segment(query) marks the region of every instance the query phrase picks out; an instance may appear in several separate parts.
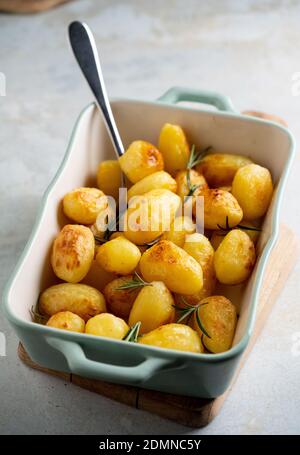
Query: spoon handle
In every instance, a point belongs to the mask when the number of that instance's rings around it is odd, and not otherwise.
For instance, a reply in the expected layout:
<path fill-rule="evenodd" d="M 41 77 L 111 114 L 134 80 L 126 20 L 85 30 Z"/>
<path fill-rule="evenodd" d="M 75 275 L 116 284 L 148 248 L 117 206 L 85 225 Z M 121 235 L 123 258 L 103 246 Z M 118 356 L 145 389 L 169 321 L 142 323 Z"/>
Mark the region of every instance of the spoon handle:
<path fill-rule="evenodd" d="M 115 122 L 108 98 L 105 86 L 99 58 L 93 34 L 87 25 L 78 21 L 73 21 L 69 27 L 69 39 L 76 59 L 94 95 L 99 108 L 102 112 L 106 126 L 112 141 L 116 153 L 118 157 L 122 156 L 124 152 L 124 148 L 117 128 Z"/>

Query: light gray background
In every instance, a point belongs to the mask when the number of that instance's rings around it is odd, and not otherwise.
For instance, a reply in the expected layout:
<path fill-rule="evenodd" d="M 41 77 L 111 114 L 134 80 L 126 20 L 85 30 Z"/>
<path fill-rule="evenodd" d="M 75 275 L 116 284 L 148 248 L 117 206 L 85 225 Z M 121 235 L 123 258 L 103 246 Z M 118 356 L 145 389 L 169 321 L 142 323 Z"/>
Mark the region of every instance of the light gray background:
<path fill-rule="evenodd" d="M 32 16 L 0 15 L 0 70 L 7 76 L 7 97 L 0 97 L 1 206 L 0 211 L 1 232 L 0 241 L 1 259 L 0 268 L 1 286 L 5 283 L 30 233 L 40 199 L 63 157 L 73 124 L 80 111 L 92 98 L 70 52 L 66 38 L 66 27 L 74 19 L 86 20 L 93 30 L 99 47 L 109 96 L 154 99 L 173 85 L 216 90 L 231 96 L 237 110 L 253 108 L 281 115 L 287 120 L 292 131 L 299 140 L 300 97 L 292 96 L 292 75 L 300 70 L 300 4 L 296 1 L 174 1 L 140 1 L 78 0 L 50 12 Z M 289 280 L 259 340 L 221 412 L 207 428 L 194 431 L 143 412 L 132 409 L 23 367 L 16 355 L 18 339 L 0 314 L 0 331 L 5 333 L 7 341 L 7 357 L 0 357 L 0 433 L 79 434 L 151 433 L 170 434 L 255 434 L 300 433 L 300 391 L 299 387 L 300 357 L 292 354 L 292 335 L 300 331 L 300 271 L 298 265 Z M 299 160 L 296 156 L 282 209 L 282 219 L 299 233 Z"/>

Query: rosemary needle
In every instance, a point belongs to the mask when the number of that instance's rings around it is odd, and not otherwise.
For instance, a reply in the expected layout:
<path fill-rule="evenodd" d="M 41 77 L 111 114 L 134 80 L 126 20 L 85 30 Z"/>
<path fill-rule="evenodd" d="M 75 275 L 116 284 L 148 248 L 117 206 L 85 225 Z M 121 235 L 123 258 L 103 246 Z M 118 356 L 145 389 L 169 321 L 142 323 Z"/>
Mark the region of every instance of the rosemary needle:
<path fill-rule="evenodd" d="M 133 278 L 133 279 L 116 288 L 115 290 L 130 290 L 128 291 L 134 290 L 141 287 L 148 286 L 152 286 L 152 284 L 143 280 L 143 279 L 136 271 Z"/>
<path fill-rule="evenodd" d="M 139 321 L 130 328 L 128 332 L 123 339 L 124 341 L 133 342 L 137 342 L 140 329 L 141 326 L 141 322 Z"/>
<path fill-rule="evenodd" d="M 189 321 L 190 318 L 194 313 L 196 317 L 196 321 L 198 326 L 203 333 L 205 335 L 209 338 L 212 338 L 211 337 L 206 330 L 203 325 L 200 318 L 199 313 L 198 311 L 200 307 L 208 304 L 208 302 L 204 302 L 197 305 L 191 305 L 185 301 L 185 300 L 182 296 L 181 299 L 184 305 L 184 308 L 173 305 L 173 306 L 180 314 L 179 319 L 178 317 L 177 323 L 179 323 L 186 319 Z"/>

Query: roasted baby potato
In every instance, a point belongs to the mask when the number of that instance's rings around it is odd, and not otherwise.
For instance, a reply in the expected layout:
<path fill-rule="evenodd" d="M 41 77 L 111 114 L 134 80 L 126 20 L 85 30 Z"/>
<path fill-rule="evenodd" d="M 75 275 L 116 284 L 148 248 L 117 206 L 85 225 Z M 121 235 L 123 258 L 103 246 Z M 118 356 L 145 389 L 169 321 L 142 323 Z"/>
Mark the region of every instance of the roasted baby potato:
<path fill-rule="evenodd" d="M 78 223 L 87 225 L 95 223 L 99 213 L 107 208 L 107 199 L 104 193 L 100 190 L 96 188 L 91 188 L 82 187 L 73 190 L 66 194 L 63 199 L 63 209 L 66 216 L 72 220 Z"/>
<path fill-rule="evenodd" d="M 238 170 L 235 176 L 232 185 L 232 193 L 238 201 L 243 211 L 245 218 L 251 221 L 263 216 L 266 212 L 269 206 L 272 197 L 273 189 L 272 179 L 269 170 L 256 164 L 250 164 Z"/>
<path fill-rule="evenodd" d="M 148 285 L 144 286 L 139 293 L 132 307 L 128 321 L 130 326 L 132 326 L 139 321 L 141 322 L 140 333 L 143 334 L 155 329 L 162 325 L 172 322 L 174 318 L 174 301 L 171 293 L 163 282 L 155 281 Z"/>
<path fill-rule="evenodd" d="M 235 306 L 226 298 L 222 296 L 211 296 L 203 299 L 200 303 L 199 307 L 196 311 L 198 312 L 198 318 L 209 337 L 202 332 L 197 321 L 197 315 L 195 311 L 194 315 L 193 326 L 200 336 L 204 345 L 210 352 L 215 353 L 224 352 L 231 348 L 237 321 L 237 315 Z"/>
<path fill-rule="evenodd" d="M 204 198 L 204 225 L 206 229 L 211 229 L 213 230 L 220 229 L 220 226 L 226 228 L 226 218 L 230 227 L 234 227 L 242 220 L 243 216 L 243 212 L 238 202 L 234 196 L 229 192 L 217 189 L 205 189 L 201 194 Z"/>
<path fill-rule="evenodd" d="M 108 272 L 114 273 L 122 275 L 127 275 L 134 271 L 138 264 L 141 257 L 141 254 L 138 247 L 126 238 L 122 236 L 118 236 L 117 238 L 108 241 L 99 247 L 96 257 L 97 262 Z"/>
<path fill-rule="evenodd" d="M 176 176 L 177 171 L 185 169 L 187 166 L 188 159 L 190 155 L 190 149 L 184 132 L 180 126 L 167 123 L 162 127 L 159 138 L 159 145 L 158 147 L 163 156 L 166 171 L 170 173 L 172 176 Z"/>
<path fill-rule="evenodd" d="M 201 290 L 197 293 L 190 295 L 185 295 L 185 301 L 190 304 L 195 305 L 199 303 L 204 297 L 211 295 L 214 291 L 216 283 L 216 278 L 214 266 L 214 250 L 209 240 L 203 235 L 199 233 L 194 233 L 186 236 L 186 240 L 184 244 L 183 249 L 195 259 L 201 266 L 203 274 L 203 286 Z"/>
<path fill-rule="evenodd" d="M 125 235 L 129 240 L 138 245 L 142 245 L 151 242 L 157 238 L 166 230 L 170 229 L 170 226 L 174 219 L 181 202 L 179 196 L 169 190 L 161 189 L 157 189 L 148 192 L 141 196 L 133 198 L 125 215 L 124 226 L 125 224 Z"/>
<path fill-rule="evenodd" d="M 90 286 L 82 284 L 61 283 L 50 287 L 42 293 L 39 299 L 39 310 L 41 314 L 51 316 L 59 312 L 63 312 L 68 311 L 76 314 L 86 321 L 90 318 L 98 314 L 106 311 L 106 307 L 105 300 L 102 293 Z"/>
<path fill-rule="evenodd" d="M 116 160 L 107 160 L 100 163 L 97 170 L 97 184 L 100 190 L 102 190 L 106 195 L 111 196 L 117 201 L 119 196 L 119 189 L 122 185 L 122 173 L 119 162 Z"/>
<path fill-rule="evenodd" d="M 234 229 L 225 236 L 215 252 L 214 259 L 214 263 L 217 279 L 224 284 L 238 284 L 243 282 L 249 277 L 254 266 L 256 257 L 254 244 L 246 233 L 239 229 Z"/>
<path fill-rule="evenodd" d="M 51 258 L 51 263 L 55 274 L 63 280 L 72 283 L 76 283 L 82 280 L 88 272 L 94 258 L 95 243 L 93 234 L 89 228 L 81 225 L 65 225 L 54 241 Z"/>
<path fill-rule="evenodd" d="M 115 274 L 108 272 L 94 259 L 92 263 L 89 271 L 82 281 L 81 282 L 81 283 L 86 284 L 95 288 L 102 292 L 105 286 L 115 278 Z"/>
<path fill-rule="evenodd" d="M 140 269 L 143 276 L 147 281 L 163 281 L 170 291 L 182 294 L 193 294 L 200 291 L 203 286 L 203 275 L 201 266 L 196 260 L 185 251 L 170 241 L 162 240 L 155 244 L 144 253 L 140 261 Z"/>
<path fill-rule="evenodd" d="M 194 196 L 201 194 L 202 190 L 208 188 L 208 186 L 204 176 L 200 174 L 195 170 L 191 169 L 192 170 L 185 170 L 179 171 L 176 175 L 177 189 L 177 193 L 181 198 L 183 203 L 186 197 L 190 195 L 190 189 L 188 184 L 187 173 L 189 172 L 190 183 L 190 187 L 197 186 L 197 189 L 193 193 Z"/>
<path fill-rule="evenodd" d="M 115 315 L 123 319 L 127 320 L 134 302 L 140 292 L 141 288 L 136 288 L 118 289 L 127 284 L 133 280 L 133 275 L 129 275 L 121 277 L 115 279 L 106 285 L 103 292 L 106 300 L 108 310 Z"/>
<path fill-rule="evenodd" d="M 251 159 L 244 156 L 228 154 L 215 153 L 206 155 L 200 163 L 196 166 L 196 170 L 200 173 L 203 174 L 206 179 L 209 186 L 215 188 L 222 186 L 227 186 L 231 184 L 236 172 L 242 167 L 251 163 L 252 163 Z"/>
<path fill-rule="evenodd" d="M 257 241 L 260 234 L 259 223 L 243 219 L 239 224 L 238 227 L 243 227 L 243 231 L 248 235 L 255 245 Z M 226 231 L 218 230 L 214 231 L 213 230 L 210 240 L 212 246 L 213 246 L 214 250 L 216 250 L 224 238 L 226 234 Z M 249 229 L 245 228 L 249 227 Z"/>
<path fill-rule="evenodd" d="M 81 317 L 76 314 L 69 311 L 62 311 L 55 314 L 49 318 L 46 325 L 52 327 L 65 330 L 83 333 L 85 330 L 85 321 Z"/>
<path fill-rule="evenodd" d="M 197 353 L 202 353 L 204 349 L 199 336 L 192 328 L 186 325 L 182 324 L 171 323 L 162 326 L 144 335 L 138 339 L 138 342 L 142 344 L 150 345 L 162 348 L 176 350 L 192 352 Z"/>
<path fill-rule="evenodd" d="M 157 189 L 166 189 L 175 193 L 177 188 L 177 183 L 171 176 L 171 175 L 164 171 L 159 171 L 149 175 L 136 183 L 128 190 L 128 202 L 132 197 L 142 195 L 152 190 Z"/>
<path fill-rule="evenodd" d="M 132 142 L 126 151 L 119 159 L 119 163 L 122 170 L 127 177 L 132 183 L 136 183 L 149 175 L 164 169 L 164 163 L 162 155 L 156 147 L 150 143 L 145 141 L 140 140 Z"/>
<path fill-rule="evenodd" d="M 174 221 L 171 226 L 169 231 L 164 232 L 161 238 L 163 240 L 168 240 L 174 242 L 178 246 L 182 248 L 185 242 L 186 235 L 194 233 L 196 228 L 194 223 L 192 219 L 187 216 L 179 216 L 174 219 Z"/>
<path fill-rule="evenodd" d="M 112 314 L 108 313 L 102 313 L 90 319 L 86 324 L 85 333 L 93 335 L 111 338 L 118 339 L 123 339 L 129 331 L 129 327 L 123 319 L 117 317 Z"/>

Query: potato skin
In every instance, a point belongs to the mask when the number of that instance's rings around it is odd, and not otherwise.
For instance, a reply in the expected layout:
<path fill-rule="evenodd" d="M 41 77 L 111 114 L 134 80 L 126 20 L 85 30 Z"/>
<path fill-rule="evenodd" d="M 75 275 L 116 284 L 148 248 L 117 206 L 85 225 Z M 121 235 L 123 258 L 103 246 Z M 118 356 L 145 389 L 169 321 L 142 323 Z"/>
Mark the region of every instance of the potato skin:
<path fill-rule="evenodd" d="M 106 337 L 116 339 L 123 339 L 129 331 L 129 327 L 124 320 L 113 315 L 109 313 L 102 313 L 91 318 L 86 324 L 85 333 L 93 335 L 98 336 Z"/>
<path fill-rule="evenodd" d="M 163 189 L 156 189 L 148 192 L 141 196 L 136 197 L 134 202 L 128 209 L 125 215 L 125 229 L 124 233 L 127 239 L 138 245 L 143 245 L 152 241 L 159 237 L 163 232 L 164 230 L 169 229 L 181 202 L 179 196 L 169 190 Z"/>
<path fill-rule="evenodd" d="M 94 259 L 91 265 L 90 269 L 88 273 L 81 282 L 83 284 L 89 285 L 102 292 L 105 286 L 115 278 L 115 274 L 108 272 L 101 267 L 101 265 Z"/>
<path fill-rule="evenodd" d="M 96 257 L 97 262 L 108 272 L 123 275 L 127 275 L 134 271 L 138 264 L 141 257 L 141 254 L 138 247 L 123 236 L 119 236 L 114 239 L 110 240 L 99 247 Z"/>
<path fill-rule="evenodd" d="M 251 163 L 252 163 L 252 160 L 244 156 L 239 155 L 215 153 L 206 155 L 200 163 L 196 166 L 196 170 L 200 173 L 204 175 L 210 187 L 216 188 L 218 187 L 231 185 L 231 184 L 236 172 L 242 167 Z"/>
<path fill-rule="evenodd" d="M 179 195 L 183 202 L 188 195 L 189 191 L 187 179 L 187 175 L 188 171 L 186 169 L 181 171 L 177 172 L 176 176 L 177 188 L 177 194 Z M 191 185 L 196 185 L 200 187 L 194 191 L 194 196 L 201 193 L 203 189 L 208 189 L 208 185 L 204 176 L 196 171 L 192 169 L 189 171 L 190 175 L 190 181 Z"/>
<path fill-rule="evenodd" d="M 52 327 L 65 330 L 77 332 L 82 333 L 85 331 L 85 321 L 81 317 L 76 314 L 69 311 L 63 311 L 55 314 L 50 317 L 46 325 Z"/>
<path fill-rule="evenodd" d="M 200 336 L 204 345 L 210 352 L 215 353 L 224 352 L 231 348 L 237 321 L 237 314 L 235 306 L 231 302 L 230 300 L 222 296 L 211 296 L 203 299 L 200 303 L 198 310 L 198 315 L 203 326 L 210 338 L 203 334 L 196 321 L 196 312 L 194 315 L 193 326 Z"/>
<path fill-rule="evenodd" d="M 51 264 L 56 275 L 63 280 L 72 283 L 76 283 L 82 280 L 88 272 L 91 266 L 94 256 L 95 243 L 93 234 L 89 228 L 81 225 L 65 225 L 54 241 L 52 251 L 51 260 Z"/>
<path fill-rule="evenodd" d="M 122 173 L 119 162 L 116 160 L 107 160 L 100 163 L 97 170 L 97 185 L 99 189 L 103 191 L 104 194 L 111 196 L 117 201 L 119 197 L 119 188 L 121 187 L 122 179 Z"/>
<path fill-rule="evenodd" d="M 190 155 L 190 148 L 183 130 L 180 126 L 172 124 L 167 123 L 161 128 L 159 139 L 159 143 L 158 147 L 163 156 L 166 171 L 170 173 L 173 176 L 175 176 L 177 171 L 185 169 L 187 166 L 188 159 Z"/>
<path fill-rule="evenodd" d="M 104 193 L 100 190 L 96 188 L 92 188 L 82 187 L 83 188 L 78 188 L 71 191 L 66 194 L 63 199 L 63 209 L 66 216 L 72 220 L 78 223 L 87 225 L 95 223 L 98 215 L 101 211 L 107 209 L 107 199 Z"/>
<path fill-rule="evenodd" d="M 162 240 L 155 244 L 144 253 L 140 261 L 140 269 L 143 276 L 147 281 L 163 281 L 170 291 L 182 294 L 193 294 L 200 291 L 203 286 L 203 276 L 202 269 L 198 262 L 181 248 L 170 241 Z"/>
<path fill-rule="evenodd" d="M 88 285 L 81 284 L 61 283 L 62 284 L 55 285 L 48 288 L 42 293 L 39 299 L 39 311 L 43 314 L 50 316 L 63 311 L 69 311 L 78 315 L 85 321 L 98 314 L 106 311 L 106 305 L 104 297 L 101 292 Z"/>
<path fill-rule="evenodd" d="M 184 244 L 183 249 L 195 259 L 201 266 L 203 274 L 203 287 L 198 293 L 190 295 L 185 296 L 185 301 L 190 304 L 195 305 L 199 303 L 204 297 L 211 295 L 214 291 L 216 283 L 216 276 L 214 266 L 214 250 L 209 240 L 203 235 L 199 233 L 196 233 L 186 236 L 186 240 Z"/>
<path fill-rule="evenodd" d="M 140 333 L 142 334 L 147 333 L 163 325 L 173 321 L 175 312 L 173 305 L 174 305 L 174 300 L 172 295 L 164 283 L 158 281 L 154 281 L 148 286 L 143 287 L 139 293 L 134 303 L 129 316 L 129 325 L 132 326 L 139 321 L 141 322 Z"/>
<path fill-rule="evenodd" d="M 245 218 L 250 221 L 262 217 L 266 212 L 269 206 L 273 192 L 273 187 L 271 175 L 268 169 L 265 168 L 256 164 L 250 164 L 240 169 L 235 176 L 232 185 L 232 193 L 238 201 L 243 211 Z"/>
<path fill-rule="evenodd" d="M 187 325 L 182 324 L 170 323 L 162 326 L 144 335 L 138 339 L 138 343 L 154 346 L 162 348 L 183 351 L 189 352 L 200 353 L 205 352 L 200 338 L 196 332 Z"/>
<path fill-rule="evenodd" d="M 254 244 L 246 233 L 239 229 L 234 229 L 225 236 L 217 249 L 214 258 L 214 264 L 217 278 L 221 283 L 230 285 L 242 283 L 244 281 L 249 277 L 254 266 L 256 257 Z"/>
<path fill-rule="evenodd" d="M 171 241 L 178 246 L 182 248 L 185 242 L 186 235 L 194 233 L 196 228 L 194 223 L 192 219 L 187 216 L 179 216 L 174 219 L 174 221 L 171 226 L 169 231 L 164 232 L 161 238 L 163 240 L 167 240 Z"/>
<path fill-rule="evenodd" d="M 115 279 L 106 285 L 103 291 L 106 301 L 108 311 L 121 318 L 127 320 L 129 316 L 132 307 L 136 298 L 141 290 L 141 288 L 133 289 L 126 289 L 118 290 L 119 287 L 125 284 L 133 279 L 133 275 L 130 275 L 121 277 Z"/>
<path fill-rule="evenodd" d="M 153 173 L 164 169 L 164 161 L 162 155 L 156 147 L 148 142 L 139 140 L 131 143 L 123 155 L 119 159 L 119 163 L 122 170 L 127 177 L 132 183 L 136 183 L 142 179 Z"/>
<path fill-rule="evenodd" d="M 128 202 L 132 197 L 142 195 L 154 189 L 166 189 L 173 192 L 176 192 L 177 184 L 175 180 L 171 175 L 164 171 L 159 171 L 145 177 L 141 180 L 134 184 L 128 191 Z"/>
<path fill-rule="evenodd" d="M 201 195 L 204 196 L 204 225 L 206 229 L 210 229 L 215 230 L 219 229 L 219 226 L 226 227 L 226 217 L 228 217 L 228 222 L 230 227 L 234 227 L 242 220 L 243 216 L 243 212 L 235 197 L 230 193 L 226 191 L 218 189 L 208 189 L 203 191 Z"/>

